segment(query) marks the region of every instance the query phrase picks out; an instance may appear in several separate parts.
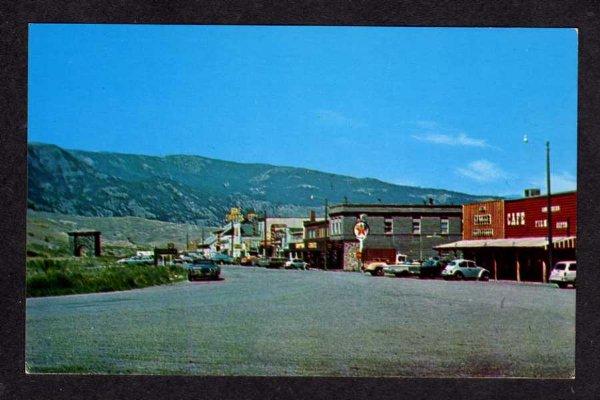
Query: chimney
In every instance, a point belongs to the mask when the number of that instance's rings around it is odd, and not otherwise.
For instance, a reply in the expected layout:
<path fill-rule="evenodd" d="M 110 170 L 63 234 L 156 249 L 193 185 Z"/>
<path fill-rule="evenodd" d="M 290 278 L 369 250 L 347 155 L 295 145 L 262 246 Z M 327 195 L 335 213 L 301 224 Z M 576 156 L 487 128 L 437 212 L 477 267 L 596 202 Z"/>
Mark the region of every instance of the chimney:
<path fill-rule="evenodd" d="M 316 218 L 316 215 L 314 210 L 311 210 L 309 216 L 310 223 L 311 222 L 315 222 Z"/>
<path fill-rule="evenodd" d="M 529 197 L 539 196 L 541 192 L 542 191 L 538 188 L 529 188 L 524 190 L 524 197 L 528 198 Z"/>

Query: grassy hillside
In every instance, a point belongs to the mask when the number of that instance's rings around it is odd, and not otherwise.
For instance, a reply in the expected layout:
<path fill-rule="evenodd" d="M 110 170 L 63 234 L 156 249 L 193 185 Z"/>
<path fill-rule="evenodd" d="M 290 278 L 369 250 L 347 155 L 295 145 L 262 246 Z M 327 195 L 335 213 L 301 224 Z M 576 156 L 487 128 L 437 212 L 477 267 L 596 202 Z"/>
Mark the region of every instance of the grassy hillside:
<path fill-rule="evenodd" d="M 185 248 L 186 231 L 190 240 L 201 240 L 203 231 L 207 238 L 212 228 L 204 228 L 194 225 L 165 222 L 136 217 L 87 217 L 35 211 L 29 210 L 27 216 L 27 248 L 29 256 L 65 256 L 70 254 L 67 231 L 88 229 L 102 231 L 103 252 L 108 255 L 123 256 L 132 254 L 136 250 L 151 249 L 155 246 L 163 246 L 172 241 L 178 248 Z"/>

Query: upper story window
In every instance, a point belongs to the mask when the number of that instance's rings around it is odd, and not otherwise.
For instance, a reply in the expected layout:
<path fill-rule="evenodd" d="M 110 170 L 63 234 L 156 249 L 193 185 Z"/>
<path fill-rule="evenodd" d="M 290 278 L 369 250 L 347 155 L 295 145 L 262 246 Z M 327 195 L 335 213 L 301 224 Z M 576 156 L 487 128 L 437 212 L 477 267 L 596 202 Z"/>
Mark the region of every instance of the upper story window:
<path fill-rule="evenodd" d="M 419 218 L 413 218 L 412 226 L 413 228 L 413 234 L 420 235 L 421 233 L 421 219 Z"/>
<path fill-rule="evenodd" d="M 388 235 L 391 235 L 393 231 L 393 219 L 391 218 L 385 218 L 384 223 L 384 233 Z"/>
<path fill-rule="evenodd" d="M 449 234 L 449 219 L 447 218 L 442 218 L 440 221 L 440 230 L 441 234 Z"/>

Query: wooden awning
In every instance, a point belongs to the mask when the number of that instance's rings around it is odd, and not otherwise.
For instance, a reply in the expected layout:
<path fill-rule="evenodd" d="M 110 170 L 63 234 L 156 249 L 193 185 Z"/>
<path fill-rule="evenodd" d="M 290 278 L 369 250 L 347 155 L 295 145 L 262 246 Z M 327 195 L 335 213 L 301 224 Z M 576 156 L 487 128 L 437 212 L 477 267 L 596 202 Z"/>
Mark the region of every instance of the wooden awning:
<path fill-rule="evenodd" d="M 455 242 L 443 244 L 433 247 L 437 250 L 451 250 L 483 248 L 540 248 L 547 249 L 548 245 L 548 241 L 546 237 L 527 237 L 525 238 L 484 239 L 472 240 L 463 240 Z M 553 240 L 553 248 L 575 248 L 576 244 L 576 236 L 569 236 L 567 237 L 555 237 Z"/>

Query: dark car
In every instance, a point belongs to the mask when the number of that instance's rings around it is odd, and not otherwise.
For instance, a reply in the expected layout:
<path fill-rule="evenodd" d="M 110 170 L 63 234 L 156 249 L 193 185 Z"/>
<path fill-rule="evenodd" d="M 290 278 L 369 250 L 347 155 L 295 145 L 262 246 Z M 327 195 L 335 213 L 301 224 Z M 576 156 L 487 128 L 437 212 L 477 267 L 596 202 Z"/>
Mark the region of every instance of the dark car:
<path fill-rule="evenodd" d="M 435 259 L 430 259 L 425 261 L 421 265 L 419 275 L 420 278 L 433 278 L 441 276 L 441 273 L 444 268 L 444 265 L 442 261 Z"/>
<path fill-rule="evenodd" d="M 280 268 L 284 267 L 285 263 L 287 260 L 287 259 L 280 257 L 271 257 L 270 259 L 269 257 L 268 264 L 265 266 L 268 268 Z"/>
<path fill-rule="evenodd" d="M 188 281 L 193 281 L 197 279 L 218 279 L 220 274 L 221 270 L 220 266 L 216 264 L 214 260 L 197 259 L 192 262 L 194 263 L 187 264 L 188 276 Z"/>
<path fill-rule="evenodd" d="M 261 257 L 256 260 L 255 261 L 255 265 L 261 267 L 267 267 L 269 264 L 269 258 Z"/>
<path fill-rule="evenodd" d="M 211 259 L 215 262 L 219 264 L 232 264 L 234 263 L 234 259 L 230 256 L 226 254 L 221 253 L 217 253 L 212 255 Z"/>

